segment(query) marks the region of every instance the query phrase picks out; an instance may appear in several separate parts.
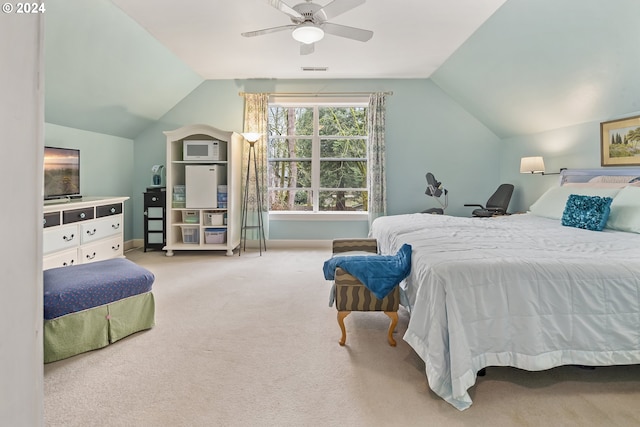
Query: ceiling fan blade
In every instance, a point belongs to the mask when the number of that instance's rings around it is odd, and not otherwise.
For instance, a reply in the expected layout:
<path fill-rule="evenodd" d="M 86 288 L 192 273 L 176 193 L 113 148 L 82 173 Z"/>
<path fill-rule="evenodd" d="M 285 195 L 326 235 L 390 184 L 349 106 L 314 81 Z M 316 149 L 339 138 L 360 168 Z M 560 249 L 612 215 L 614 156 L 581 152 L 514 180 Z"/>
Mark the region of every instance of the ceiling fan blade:
<path fill-rule="evenodd" d="M 284 2 L 280 0 L 268 0 L 268 3 L 273 7 L 277 9 L 295 19 L 304 21 L 303 15 L 298 12 Z"/>
<path fill-rule="evenodd" d="M 314 17 L 319 18 L 323 21 L 329 20 L 351 9 L 364 3 L 367 0 L 334 0 L 318 10 L 314 15 Z"/>
<path fill-rule="evenodd" d="M 314 51 L 314 47 L 315 43 L 306 44 L 304 43 L 300 43 L 300 55 L 305 55 L 312 54 Z"/>
<path fill-rule="evenodd" d="M 242 36 L 247 37 L 251 37 L 258 36 L 271 33 L 276 32 L 282 31 L 295 28 L 296 26 L 295 24 L 291 24 L 289 25 L 281 26 L 264 29 L 260 30 L 241 33 Z"/>
<path fill-rule="evenodd" d="M 372 31 L 337 24 L 329 23 L 325 23 L 320 26 L 326 33 L 338 36 L 360 41 L 365 42 L 369 40 L 373 35 Z"/>

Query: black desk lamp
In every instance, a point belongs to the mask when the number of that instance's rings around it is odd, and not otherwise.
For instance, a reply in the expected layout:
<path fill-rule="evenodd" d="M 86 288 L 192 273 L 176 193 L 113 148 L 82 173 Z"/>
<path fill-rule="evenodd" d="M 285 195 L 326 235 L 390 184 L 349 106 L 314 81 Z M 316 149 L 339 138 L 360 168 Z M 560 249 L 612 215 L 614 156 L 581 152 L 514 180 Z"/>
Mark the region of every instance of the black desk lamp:
<path fill-rule="evenodd" d="M 427 195 L 435 198 L 438 203 L 440 204 L 441 208 L 431 208 L 421 212 L 423 213 L 436 214 L 444 215 L 444 210 L 448 205 L 448 190 L 442 188 L 442 183 L 436 180 L 432 173 L 427 173 L 426 175 L 427 185 L 428 183 L 425 193 Z M 444 194 L 445 198 L 444 203 L 439 198 Z"/>

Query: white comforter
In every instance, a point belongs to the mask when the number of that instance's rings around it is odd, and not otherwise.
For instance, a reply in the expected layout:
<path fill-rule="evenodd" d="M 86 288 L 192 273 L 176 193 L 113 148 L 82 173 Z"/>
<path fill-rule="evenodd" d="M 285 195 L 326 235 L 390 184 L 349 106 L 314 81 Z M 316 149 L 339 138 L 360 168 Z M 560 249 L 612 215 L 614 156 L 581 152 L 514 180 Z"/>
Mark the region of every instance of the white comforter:
<path fill-rule="evenodd" d="M 598 232 L 561 226 L 560 221 L 525 214 L 483 219 L 420 214 L 379 217 L 373 224 L 370 235 L 376 238 L 383 254 L 395 254 L 404 242 L 412 245 L 412 272 L 402 286 L 411 313 L 409 325 L 404 338 L 423 359 L 430 388 L 449 403 L 462 411 L 472 404 L 467 390 L 475 383 L 477 371 L 486 366 L 511 366 L 528 370 L 542 370 L 566 364 L 593 365 L 640 364 L 640 235 L 607 230 Z"/>

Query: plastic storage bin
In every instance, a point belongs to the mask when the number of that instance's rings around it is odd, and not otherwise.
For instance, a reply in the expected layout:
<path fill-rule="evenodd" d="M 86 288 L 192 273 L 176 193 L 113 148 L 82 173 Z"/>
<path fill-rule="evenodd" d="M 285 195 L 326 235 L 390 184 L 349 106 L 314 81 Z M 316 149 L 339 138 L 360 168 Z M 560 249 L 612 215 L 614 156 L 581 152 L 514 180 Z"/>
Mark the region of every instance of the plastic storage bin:
<path fill-rule="evenodd" d="M 211 226 L 215 226 L 224 225 L 224 214 L 222 213 L 216 213 L 208 212 L 204 214 L 204 225 Z"/>
<path fill-rule="evenodd" d="M 182 235 L 182 239 L 183 243 L 188 244 L 199 244 L 199 227 L 197 226 L 185 225 L 181 225 Z"/>
<path fill-rule="evenodd" d="M 182 211 L 182 222 L 185 223 L 194 224 L 198 224 L 199 222 L 199 212 L 197 211 Z"/>
<path fill-rule="evenodd" d="M 185 185 L 173 185 L 172 204 L 172 208 L 183 208 L 186 206 Z"/>
<path fill-rule="evenodd" d="M 218 185 L 217 188 L 217 207 L 220 208 L 227 208 L 227 185 Z"/>
<path fill-rule="evenodd" d="M 206 228 L 205 231 L 205 243 L 210 244 L 221 244 L 226 242 L 226 229 Z"/>

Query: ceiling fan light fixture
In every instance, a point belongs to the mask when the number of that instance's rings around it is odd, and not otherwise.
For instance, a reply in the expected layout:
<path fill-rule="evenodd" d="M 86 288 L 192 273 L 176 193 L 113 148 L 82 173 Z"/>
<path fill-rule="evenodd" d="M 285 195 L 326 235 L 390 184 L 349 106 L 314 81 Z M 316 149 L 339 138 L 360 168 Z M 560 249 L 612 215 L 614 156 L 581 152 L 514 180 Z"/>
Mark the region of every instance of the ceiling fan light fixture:
<path fill-rule="evenodd" d="M 324 36 L 324 32 L 321 28 L 316 26 L 312 24 L 302 24 L 292 31 L 292 36 L 295 40 L 305 44 L 311 44 L 321 40 Z"/>

